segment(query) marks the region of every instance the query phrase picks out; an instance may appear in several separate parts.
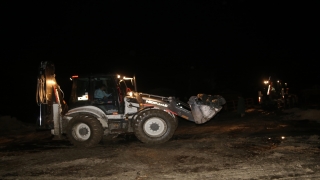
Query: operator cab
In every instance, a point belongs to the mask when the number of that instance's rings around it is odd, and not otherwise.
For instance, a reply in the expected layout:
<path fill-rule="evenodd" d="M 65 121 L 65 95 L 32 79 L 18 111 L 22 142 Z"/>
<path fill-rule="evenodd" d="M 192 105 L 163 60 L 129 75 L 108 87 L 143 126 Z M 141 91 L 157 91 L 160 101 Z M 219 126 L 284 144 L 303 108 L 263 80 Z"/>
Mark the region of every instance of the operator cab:
<path fill-rule="evenodd" d="M 134 82 L 128 83 L 124 80 L 132 80 L 135 78 L 128 78 L 122 77 L 118 75 L 106 75 L 101 74 L 97 75 L 75 75 L 69 79 L 73 81 L 72 88 L 69 105 L 70 109 L 83 106 L 95 106 L 99 108 L 105 112 L 105 114 L 120 114 L 124 112 L 124 104 L 123 100 L 124 96 L 131 91 L 130 87 L 134 87 Z M 112 94 L 108 98 L 102 101 L 94 97 L 94 92 L 102 86 L 100 85 L 105 85 L 106 88 L 104 89 L 107 94 Z"/>

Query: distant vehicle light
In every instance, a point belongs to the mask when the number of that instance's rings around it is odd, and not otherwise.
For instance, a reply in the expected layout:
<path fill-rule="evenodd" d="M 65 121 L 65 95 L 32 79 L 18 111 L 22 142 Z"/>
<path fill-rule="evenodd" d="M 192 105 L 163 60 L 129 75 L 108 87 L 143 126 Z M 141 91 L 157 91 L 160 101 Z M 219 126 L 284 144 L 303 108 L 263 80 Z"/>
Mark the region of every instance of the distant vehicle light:
<path fill-rule="evenodd" d="M 270 84 L 268 87 L 267 95 L 271 94 L 270 93 Z"/>
<path fill-rule="evenodd" d="M 117 78 L 120 78 L 122 76 L 118 75 L 117 74 Z"/>
<path fill-rule="evenodd" d="M 78 78 L 78 75 L 73 75 L 72 78 Z"/>

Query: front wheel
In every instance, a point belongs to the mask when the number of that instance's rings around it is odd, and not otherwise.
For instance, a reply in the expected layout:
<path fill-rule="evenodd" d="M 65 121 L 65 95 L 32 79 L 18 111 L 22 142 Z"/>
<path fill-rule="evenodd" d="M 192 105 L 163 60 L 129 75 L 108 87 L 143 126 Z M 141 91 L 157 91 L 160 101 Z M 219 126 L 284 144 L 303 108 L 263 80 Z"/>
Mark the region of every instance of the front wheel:
<path fill-rule="evenodd" d="M 95 118 L 91 116 L 87 115 L 80 115 L 75 117 L 68 123 L 67 130 L 67 136 L 70 142 L 74 145 L 78 147 L 93 147 L 97 145 L 101 140 L 103 136 L 103 129 L 101 123 Z"/>
<path fill-rule="evenodd" d="M 173 135 L 176 128 L 176 123 L 174 118 L 166 112 L 161 110 L 153 109 L 149 110 L 147 110 L 140 113 L 137 117 L 134 124 L 134 132 L 137 138 L 144 143 L 149 144 L 158 144 L 163 143 L 169 140 Z"/>

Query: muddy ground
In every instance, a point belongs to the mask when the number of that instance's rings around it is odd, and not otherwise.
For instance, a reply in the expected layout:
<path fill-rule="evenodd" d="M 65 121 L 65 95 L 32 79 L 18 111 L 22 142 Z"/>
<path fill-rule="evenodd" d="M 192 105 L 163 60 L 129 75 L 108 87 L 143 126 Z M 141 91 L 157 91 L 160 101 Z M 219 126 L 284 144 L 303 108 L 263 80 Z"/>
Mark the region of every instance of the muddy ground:
<path fill-rule="evenodd" d="M 256 109 L 250 109 L 243 118 L 239 118 L 235 113 L 224 111 L 207 123 L 202 125 L 198 125 L 181 119 L 177 130 L 174 136 L 170 141 L 160 145 L 147 145 L 140 142 L 133 136 L 105 137 L 98 147 L 87 149 L 74 148 L 67 140 L 53 140 L 49 131 L 34 131 L 31 126 L 24 132 L 15 130 L 9 133 L 2 133 L 0 140 L 0 179 L 117 179 L 320 179 L 320 125 L 316 120 L 284 118 L 288 115 L 281 112 L 267 112 Z"/>

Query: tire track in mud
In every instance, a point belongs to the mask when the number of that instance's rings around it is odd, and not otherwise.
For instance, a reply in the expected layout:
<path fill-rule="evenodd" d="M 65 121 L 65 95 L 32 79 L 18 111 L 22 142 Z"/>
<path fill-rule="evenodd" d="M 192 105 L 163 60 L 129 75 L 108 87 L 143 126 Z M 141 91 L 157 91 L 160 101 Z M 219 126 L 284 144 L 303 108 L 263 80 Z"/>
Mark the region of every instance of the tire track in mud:
<path fill-rule="evenodd" d="M 290 126 L 286 123 L 270 120 L 265 121 L 261 120 L 256 125 L 252 124 L 257 119 L 248 119 L 234 120 L 225 122 L 221 121 L 209 124 L 202 129 L 192 124 L 183 124 L 173 138 L 165 144 L 149 146 L 141 143 L 135 138 L 130 140 L 118 139 L 107 140 L 97 147 L 89 149 L 79 149 L 68 146 L 64 143 L 40 143 L 31 150 L 17 150 L 13 152 L 0 151 L 0 179 L 46 179 L 50 180 L 69 179 L 164 179 L 290 179 L 320 179 L 320 145 L 319 136 L 311 133 L 297 136 L 283 135 L 283 131 Z M 299 130 L 299 127 L 294 127 L 293 130 Z M 42 146 L 50 148 L 44 150 Z"/>
<path fill-rule="evenodd" d="M 75 149 L 59 150 L 53 150 L 46 153 L 59 155 L 61 153 L 63 157 L 70 155 L 74 152 L 79 152 L 73 157 L 69 157 L 70 161 L 61 159 L 54 162 L 43 165 L 34 165 L 27 169 L 15 170 L 2 175 L 3 178 L 14 179 L 21 176 L 32 179 L 41 177 L 47 179 L 58 179 L 62 177 L 69 179 L 76 177 L 83 179 L 106 177 L 112 179 L 120 178 L 129 179 L 286 179 L 303 177 L 310 178 L 315 178 L 319 177 L 320 168 L 318 167 L 319 158 L 314 158 L 315 152 L 319 152 L 318 147 L 319 143 L 317 137 L 302 137 L 288 138 L 273 149 L 264 148 L 258 148 L 254 149 L 255 154 L 252 154 L 252 149 L 248 148 L 248 144 L 254 143 L 258 145 L 263 142 L 260 138 L 244 138 L 236 139 L 226 136 L 219 139 L 211 138 L 203 138 L 195 142 L 194 140 L 187 140 L 171 141 L 165 146 L 147 146 L 136 142 L 125 145 L 116 145 L 111 148 L 105 148 L 101 147 L 89 150 L 79 150 Z"/>

